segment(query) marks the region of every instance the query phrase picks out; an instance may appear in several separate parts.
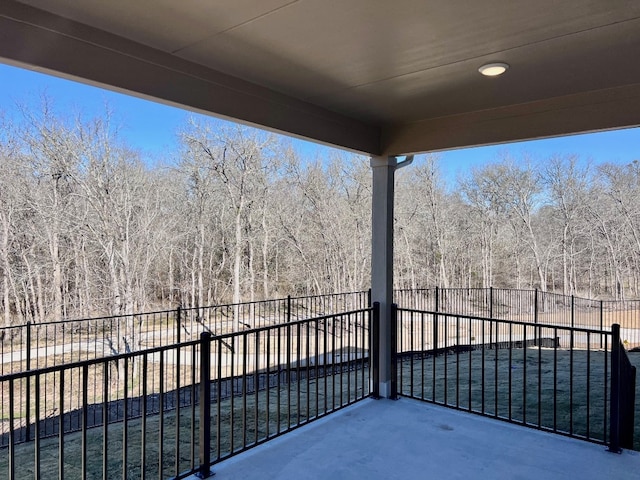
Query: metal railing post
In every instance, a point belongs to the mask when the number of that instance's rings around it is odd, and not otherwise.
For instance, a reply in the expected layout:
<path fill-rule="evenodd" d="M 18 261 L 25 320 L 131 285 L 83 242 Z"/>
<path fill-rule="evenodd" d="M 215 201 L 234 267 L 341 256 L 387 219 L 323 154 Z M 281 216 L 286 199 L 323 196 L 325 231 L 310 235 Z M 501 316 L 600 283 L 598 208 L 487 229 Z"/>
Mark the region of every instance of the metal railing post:
<path fill-rule="evenodd" d="M 538 306 L 539 300 L 538 290 L 537 287 L 534 291 L 534 315 L 533 322 L 535 326 L 533 327 L 534 333 L 534 345 L 539 346 L 539 342 L 542 334 L 541 329 L 538 325 L 539 323 L 539 310 Z M 519 304 L 521 301 L 523 295 L 519 295 Z M 520 307 L 518 311 L 522 311 Z"/>
<path fill-rule="evenodd" d="M 9 412 L 8 418 L 9 422 L 8 443 L 8 467 L 9 478 L 14 479 L 15 477 L 15 433 L 14 429 L 15 423 L 15 393 L 14 380 L 9 380 Z"/>
<path fill-rule="evenodd" d="M 570 337 L 570 349 L 573 350 L 574 346 L 574 339 L 573 330 L 575 327 L 575 296 L 571 294 L 570 316 L 570 318 L 572 333 Z"/>
<path fill-rule="evenodd" d="M 493 310 L 494 290 L 492 286 L 489 289 L 489 318 L 493 319 Z"/>
<path fill-rule="evenodd" d="M 25 419 L 26 426 L 25 431 L 26 440 L 27 442 L 31 440 L 31 424 L 30 419 L 31 401 L 30 396 L 31 377 L 27 377 L 26 384 L 25 400 L 26 404 Z M 27 320 L 26 327 L 26 369 L 27 371 L 31 370 L 31 322 Z"/>
<path fill-rule="evenodd" d="M 617 324 L 612 324 L 611 369 L 611 381 L 610 404 L 610 442 L 608 451 L 615 453 L 621 453 L 620 442 L 620 357 L 621 353 L 620 336 L 620 326 Z"/>
<path fill-rule="evenodd" d="M 438 347 L 438 328 L 439 318 L 437 314 L 439 311 L 439 289 L 437 286 L 435 289 L 435 307 L 434 311 L 437 313 L 434 315 L 433 326 L 433 356 L 434 360 L 433 361 L 435 366 L 435 359 L 437 355 Z"/>
<path fill-rule="evenodd" d="M 575 296 L 573 295 L 571 295 L 571 308 L 570 312 L 571 318 L 571 328 L 575 328 Z"/>
<path fill-rule="evenodd" d="M 490 322 L 489 329 L 490 329 L 489 333 L 489 337 L 490 349 L 493 342 L 493 337 L 494 339 L 493 330 L 493 322 Z M 490 313 L 489 318 L 493 320 L 493 310 L 492 305 L 493 287 L 490 287 Z M 496 344 L 497 342 L 497 332 L 496 334 Z"/>
<path fill-rule="evenodd" d="M 390 386 L 391 389 L 390 394 L 390 399 L 394 400 L 398 399 L 397 363 L 398 343 L 398 306 L 394 302 L 391 306 L 391 352 L 390 359 L 391 363 L 390 368 L 391 379 Z"/>
<path fill-rule="evenodd" d="M 199 404 L 200 421 L 199 430 L 199 467 L 196 474 L 197 478 L 208 478 L 214 474 L 210 469 L 211 459 L 210 449 L 211 439 L 211 413 L 210 409 L 211 403 L 211 385 L 210 381 L 211 367 L 211 334 L 208 332 L 202 332 L 200 336 L 200 371 Z"/>
<path fill-rule="evenodd" d="M 603 302 L 601 299 L 600 304 L 600 330 L 602 333 L 603 329 Z M 600 337 L 600 349 L 603 349 L 603 335 L 601 332 Z"/>
<path fill-rule="evenodd" d="M 287 370 L 286 368 L 287 389 L 288 395 L 290 394 L 291 384 L 291 357 L 292 353 L 291 336 L 291 326 L 289 325 L 291 321 L 291 297 L 289 294 L 287 297 L 287 315 L 286 320 L 287 324 L 286 331 L 286 360 Z M 325 373 L 326 371 L 326 351 L 325 353 L 325 361 L 324 359 Z M 334 370 L 333 360 L 332 361 L 332 374 Z M 333 320 L 335 326 L 335 317 Z M 335 355 L 334 351 L 331 355 Z M 335 328 L 334 329 L 334 335 L 335 333 Z M 327 332 L 324 333 L 327 335 Z"/>
<path fill-rule="evenodd" d="M 373 302 L 372 321 L 370 327 L 370 363 L 372 383 L 372 398 L 380 398 L 379 382 L 380 378 L 379 365 L 379 342 L 380 320 L 380 302 Z"/>
<path fill-rule="evenodd" d="M 31 365 L 31 322 L 27 320 L 26 325 L 26 369 L 30 371 Z"/>
<path fill-rule="evenodd" d="M 180 339 L 181 321 L 181 305 L 178 305 L 177 309 L 176 310 L 176 338 L 175 336 L 176 342 L 174 343 L 178 344 L 180 343 Z"/>
<path fill-rule="evenodd" d="M 31 377 L 27 377 L 27 388 L 25 398 L 26 411 L 25 412 L 25 424 L 26 422 L 25 432 L 26 440 L 27 442 L 31 440 L 31 394 Z M 27 321 L 27 339 L 26 365 L 27 371 L 31 370 L 31 322 Z"/>

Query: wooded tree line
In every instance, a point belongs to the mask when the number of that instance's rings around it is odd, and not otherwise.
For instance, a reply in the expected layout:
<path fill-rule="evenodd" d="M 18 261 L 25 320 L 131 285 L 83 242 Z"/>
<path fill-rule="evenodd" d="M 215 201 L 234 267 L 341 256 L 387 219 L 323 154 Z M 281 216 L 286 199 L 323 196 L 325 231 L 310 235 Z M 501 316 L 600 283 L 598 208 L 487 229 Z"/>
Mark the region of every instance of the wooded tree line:
<path fill-rule="evenodd" d="M 90 120 L 58 114 L 46 104 L 41 110 L 23 109 L 19 121 L 5 117 L 0 124 L 0 303 L 4 325 L 35 321 L 130 313 L 178 306 L 199 306 L 310 293 L 347 291 L 369 288 L 370 176 L 367 160 L 344 156 L 315 162 L 302 162 L 287 140 L 254 129 L 213 121 L 189 121 L 180 131 L 177 151 L 168 151 L 161 162 L 151 162 L 121 140 L 108 115 Z"/>
<path fill-rule="evenodd" d="M 638 297 L 640 273 L 640 162 L 634 161 L 629 164 L 607 163 L 592 165 L 574 156 L 553 157 L 534 163 L 525 158 L 511 158 L 508 153 L 494 161 L 461 175 L 449 190 L 444 184 L 437 156 L 428 156 L 420 166 L 400 171 L 397 190 L 396 257 L 399 285 L 413 288 L 423 284 L 445 287 L 476 287 L 535 288 L 591 298 L 599 297 L 619 299 Z"/>
<path fill-rule="evenodd" d="M 4 324 L 137 312 L 146 310 L 255 300 L 294 294 L 310 294 L 367 289 L 370 281 L 371 172 L 366 158 L 338 153 L 332 158 L 311 162 L 301 159 L 286 139 L 245 127 L 209 120 L 190 120 L 178 134 L 179 147 L 160 162 L 151 162 L 121 139 L 108 114 L 91 120 L 59 114 L 45 102 L 43 109 L 22 109 L 21 119 L 0 119 L 0 299 Z M 553 289 L 590 296 L 637 296 L 640 271 L 640 164 L 587 166 L 574 158 L 552 158 L 537 165 L 506 157 L 464 175 L 455 184 L 446 185 L 438 156 L 429 156 L 398 172 L 396 191 L 396 287 L 505 287 Z"/>

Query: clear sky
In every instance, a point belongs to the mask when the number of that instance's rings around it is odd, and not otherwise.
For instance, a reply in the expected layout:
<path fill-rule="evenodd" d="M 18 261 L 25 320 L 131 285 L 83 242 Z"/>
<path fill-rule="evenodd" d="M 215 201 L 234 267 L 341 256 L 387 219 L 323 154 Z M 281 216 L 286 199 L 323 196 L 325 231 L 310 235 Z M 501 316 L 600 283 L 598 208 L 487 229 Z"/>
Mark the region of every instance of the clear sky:
<path fill-rule="evenodd" d="M 16 104 L 37 102 L 43 92 L 52 99 L 58 110 L 82 111 L 88 117 L 103 114 L 106 104 L 114 111 L 116 121 L 121 127 L 121 136 L 133 146 L 153 157 L 176 146 L 176 132 L 191 113 L 183 110 L 35 72 L 0 64 L 0 108 L 10 115 L 17 114 Z M 443 166 L 449 179 L 473 166 L 478 166 L 498 158 L 501 152 L 507 151 L 516 158 L 527 153 L 534 161 L 540 161 L 553 155 L 577 154 L 580 158 L 598 163 L 609 161 L 619 163 L 628 163 L 635 159 L 640 159 L 640 128 L 629 129 L 517 143 L 444 152 L 440 153 Z M 328 155 L 331 149 L 314 143 L 294 140 L 294 145 L 302 155 L 310 159 Z"/>

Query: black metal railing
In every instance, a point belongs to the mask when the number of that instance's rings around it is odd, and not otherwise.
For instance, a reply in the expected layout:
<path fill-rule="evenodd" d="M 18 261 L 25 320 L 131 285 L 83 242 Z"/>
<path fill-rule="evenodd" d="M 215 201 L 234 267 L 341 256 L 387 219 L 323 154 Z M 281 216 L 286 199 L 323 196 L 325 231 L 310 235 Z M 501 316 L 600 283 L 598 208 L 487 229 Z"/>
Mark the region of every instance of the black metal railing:
<path fill-rule="evenodd" d="M 205 331 L 218 335 L 341 312 L 369 307 L 369 291 L 361 291 L 313 296 L 284 297 L 279 299 L 191 308 L 177 308 L 173 310 L 42 323 L 34 323 L 0 328 L 0 374 L 15 372 L 123 354 L 197 339 L 200 332 Z"/>
<path fill-rule="evenodd" d="M 403 308 L 427 311 L 437 311 L 446 313 L 525 322 L 536 324 L 551 325 L 598 330 L 609 330 L 614 323 L 621 324 L 621 338 L 627 349 L 640 346 L 640 300 L 615 301 L 611 300 L 595 300 L 535 290 L 488 288 L 435 288 L 426 289 L 400 289 L 394 291 L 395 302 Z"/>
<path fill-rule="evenodd" d="M 0 415 L 0 478 L 183 478 L 196 472 L 206 476 L 214 463 L 369 396 L 369 337 L 372 308 L 361 309 L 218 335 L 205 331 L 195 340 L 102 358 L 40 368 L 0 376 L 0 385 L 3 392 Z"/>
<path fill-rule="evenodd" d="M 578 327 L 537 324 L 526 322 L 394 307 L 394 329 L 397 341 L 393 355 L 395 359 L 397 394 L 419 399 L 524 425 L 604 444 L 614 443 L 614 419 L 608 412 L 615 395 L 635 395 L 635 386 L 627 379 L 618 383 L 613 377 L 611 362 L 618 362 L 610 353 L 625 350 L 619 340 L 617 349 L 611 332 Z M 623 423 L 628 424 L 628 412 Z"/>

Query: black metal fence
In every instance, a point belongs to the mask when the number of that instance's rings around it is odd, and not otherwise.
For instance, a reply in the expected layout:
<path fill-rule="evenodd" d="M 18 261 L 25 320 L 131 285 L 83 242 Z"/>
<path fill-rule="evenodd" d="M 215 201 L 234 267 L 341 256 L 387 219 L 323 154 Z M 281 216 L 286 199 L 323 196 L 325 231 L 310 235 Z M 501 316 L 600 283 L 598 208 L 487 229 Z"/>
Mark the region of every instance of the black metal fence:
<path fill-rule="evenodd" d="M 611 332 L 579 327 L 537 324 L 526 322 L 394 307 L 395 335 L 392 341 L 394 346 L 395 388 L 398 394 L 549 431 L 605 444 L 614 444 L 620 436 L 614 429 L 613 395 L 626 390 L 632 398 L 636 391 L 629 379 L 616 383 L 613 364 L 617 366 L 622 355 L 611 355 L 612 351 L 624 351 L 623 344 L 617 341 L 622 350 L 611 347 L 616 344 Z M 629 423 L 628 402 L 621 400 L 615 412 L 625 411 L 623 423 Z M 633 420 L 631 420 L 631 437 L 633 433 Z"/>
<path fill-rule="evenodd" d="M 367 291 L 160 312 L 130 316 L 3 328 L 0 421 L 0 478 L 7 472 L 9 478 L 181 478 L 196 471 L 205 476 L 214 463 L 369 395 L 370 375 L 376 388 L 377 369 L 369 370 L 370 346 L 379 314 Z M 394 307 L 392 391 L 404 395 L 545 430 L 607 444 L 614 450 L 629 445 L 629 421 L 633 426 L 634 371 L 624 348 L 629 345 L 624 327 L 608 331 L 606 312 L 623 312 L 629 326 L 630 311 L 596 302 L 528 290 L 434 289 L 395 292 L 403 308 Z"/>
<path fill-rule="evenodd" d="M 193 308 L 180 308 L 164 311 L 76 320 L 68 320 L 45 323 L 29 323 L 22 325 L 0 328 L 0 374 L 4 374 L 128 353 L 197 339 L 200 332 L 205 331 L 218 335 L 335 313 L 369 307 L 369 291 L 362 291 L 314 296 L 287 297 L 279 299 Z"/>
<path fill-rule="evenodd" d="M 504 289 L 492 288 L 435 288 L 428 289 L 403 289 L 394 291 L 395 301 L 400 307 L 425 311 L 437 311 L 446 313 L 525 322 L 534 324 L 555 325 L 596 330 L 609 330 L 614 323 L 621 325 L 621 337 L 626 349 L 640 347 L 640 300 L 615 301 L 611 300 L 594 300 L 535 290 Z"/>
<path fill-rule="evenodd" d="M 193 473 L 207 475 L 211 466 L 221 460 L 359 400 L 369 395 L 369 327 L 372 309 L 366 308 L 217 335 L 205 331 L 195 340 L 102 358 L 40 368 L 0 376 L 0 387 L 3 393 L 0 414 L 0 478 L 183 478 Z"/>

